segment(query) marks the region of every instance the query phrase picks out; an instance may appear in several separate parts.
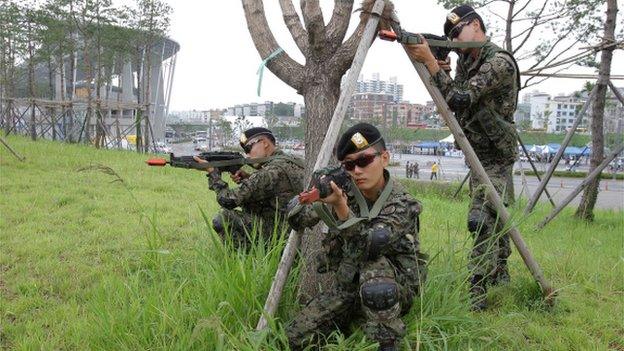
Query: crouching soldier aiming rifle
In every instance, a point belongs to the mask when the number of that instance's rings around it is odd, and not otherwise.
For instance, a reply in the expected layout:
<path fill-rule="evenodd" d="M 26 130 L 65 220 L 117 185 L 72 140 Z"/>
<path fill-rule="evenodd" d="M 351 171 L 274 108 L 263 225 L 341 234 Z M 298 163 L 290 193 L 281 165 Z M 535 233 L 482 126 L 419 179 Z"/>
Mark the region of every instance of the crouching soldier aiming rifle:
<path fill-rule="evenodd" d="M 322 220 L 329 226 L 329 232 L 323 243 L 326 249 L 325 264 L 319 268 L 319 272 L 330 270 L 335 272 L 336 283 L 334 288 L 313 298 L 287 326 L 286 331 L 291 348 L 298 350 L 304 348 L 320 334 L 329 334 L 335 326 L 346 332 L 350 322 L 358 321 L 369 339 L 379 342 L 381 350 L 396 350 L 405 332 L 405 326 L 400 317 L 408 311 L 415 296 L 420 292 L 426 276 L 426 256 L 420 252 L 418 240 L 420 204 L 397 183 L 393 181 L 386 169 L 390 157 L 379 131 L 370 124 L 360 123 L 347 130 L 339 139 L 336 149 L 336 157 L 341 162 L 342 173 L 348 175 L 347 182 L 333 182 L 344 178 L 337 169 L 314 174 L 320 187 L 318 195 L 303 194 L 299 203 L 289 213 L 288 221 L 295 230 L 313 226 Z M 331 192 L 322 190 L 328 182 Z"/>
<path fill-rule="evenodd" d="M 240 169 L 232 174 L 232 180 L 240 186 L 231 189 L 221 177 L 221 168 L 206 167 L 209 188 L 216 193 L 217 201 L 222 209 L 213 219 L 212 223 L 215 231 L 224 239 L 228 232 L 236 246 L 243 246 L 249 243 L 249 239 L 253 228 L 267 240 L 271 237 L 275 225 L 285 218 L 288 201 L 295 195 L 303 190 L 303 161 L 291 155 L 287 155 L 276 146 L 276 141 L 271 131 L 265 128 L 256 127 L 245 131 L 240 138 L 240 144 L 248 158 L 262 160 L 262 162 L 252 166 L 257 170 L 250 174 Z M 208 162 L 198 157 L 194 158 L 200 164 Z"/>
<path fill-rule="evenodd" d="M 426 41 L 420 44 L 407 45 L 408 54 L 414 60 L 424 63 L 432 77 L 432 81 L 445 97 L 450 109 L 455 112 L 458 122 L 497 191 L 506 205 L 513 201 L 512 167 L 517 156 L 517 138 L 512 116 L 516 108 L 520 82 L 518 66 L 512 54 L 493 44 L 485 34 L 485 24 L 471 6 L 461 5 L 452 10 L 448 15 L 444 24 L 445 35 L 456 43 L 480 42 L 482 47 L 469 47 L 457 49 L 459 56 L 455 78 L 451 79 L 445 71 L 449 69 L 448 62 L 439 60 L 431 51 Z M 478 183 L 477 178 L 470 177 L 471 201 L 467 224 L 469 230 L 475 237 L 469 268 L 472 272 L 471 291 L 474 309 L 479 310 L 487 308 L 485 297 L 487 285 L 508 282 L 507 259 L 511 252 L 509 236 L 503 232 L 495 209 L 487 200 L 484 187 Z"/>

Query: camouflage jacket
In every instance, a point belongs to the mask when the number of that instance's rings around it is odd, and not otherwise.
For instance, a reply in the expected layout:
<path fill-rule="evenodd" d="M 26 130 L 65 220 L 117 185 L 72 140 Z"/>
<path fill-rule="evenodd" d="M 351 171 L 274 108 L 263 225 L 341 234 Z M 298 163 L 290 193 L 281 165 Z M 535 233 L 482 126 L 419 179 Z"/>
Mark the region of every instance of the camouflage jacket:
<path fill-rule="evenodd" d="M 489 41 L 487 41 L 476 59 L 469 55 L 460 55 L 457 65 L 457 71 L 454 81 L 443 70 L 439 70 L 432 78 L 432 83 L 436 85 L 447 99 L 451 93 L 467 93 L 470 98 L 470 106 L 462 111 L 456 111 L 456 117 L 471 145 L 482 163 L 487 164 L 513 164 L 517 155 L 517 139 L 513 116 L 516 109 L 520 84 L 518 67 L 512 55 Z"/>
<path fill-rule="evenodd" d="M 288 202 L 292 197 L 300 193 L 303 189 L 303 182 L 304 170 L 302 166 L 303 161 L 287 154 L 278 149 L 270 156 L 284 156 L 266 162 L 255 172 L 241 182 L 237 188 L 229 188 L 227 183 L 221 179 L 221 173 L 215 170 L 208 175 L 209 188 L 215 191 L 218 203 L 223 207 L 229 209 L 241 207 L 243 211 L 260 217 L 266 221 L 273 222 L 277 212 L 284 217 Z"/>
<path fill-rule="evenodd" d="M 323 242 L 330 270 L 335 271 L 339 288 L 353 288 L 354 278 L 359 274 L 362 264 L 372 259 L 369 255 L 372 230 L 378 227 L 387 227 L 391 233 L 389 242 L 378 254 L 387 257 L 394 267 L 399 283 L 409 286 L 417 286 L 420 279 L 425 279 L 420 274 L 425 267 L 426 256 L 420 252 L 419 243 L 419 215 L 421 211 L 421 204 L 403 189 L 401 185 L 396 182 L 388 183 L 390 177 L 388 171 L 384 170 L 387 185 L 392 187 L 390 194 L 377 216 L 365 219 L 345 229 L 330 228 Z M 321 220 L 312 205 L 305 205 L 298 212 L 294 211 L 289 215 L 289 222 L 292 227 L 297 230 L 314 226 Z M 352 190 L 348 194 L 349 218 L 361 216 L 360 210 Z M 375 205 L 366 199 L 369 210 Z M 345 222 L 337 221 L 339 225 Z"/>

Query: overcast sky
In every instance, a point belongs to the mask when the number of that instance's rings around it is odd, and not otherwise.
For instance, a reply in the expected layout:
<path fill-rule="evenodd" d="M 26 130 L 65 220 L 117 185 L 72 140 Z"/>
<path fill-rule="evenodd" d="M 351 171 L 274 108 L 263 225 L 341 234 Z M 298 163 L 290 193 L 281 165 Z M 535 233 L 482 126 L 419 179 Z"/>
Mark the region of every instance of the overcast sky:
<path fill-rule="evenodd" d="M 258 78 L 256 74 L 261 61 L 248 31 L 241 2 L 234 0 L 210 1 L 182 0 L 168 0 L 173 9 L 170 37 L 181 45 L 175 72 L 170 110 L 180 110 L 222 108 L 242 103 L 270 101 L 290 101 L 303 103 L 302 97 L 266 69 L 264 73 L 261 97 L 256 94 Z M 375 72 L 379 72 L 382 80 L 397 75 L 398 82 L 404 85 L 404 99 L 414 103 L 423 103 L 430 99 L 406 55 L 398 44 L 376 40 L 370 49 L 362 71 L 367 80 Z M 395 7 L 404 28 L 409 31 L 442 34 L 443 24 L 447 11 L 434 0 L 394 0 Z M 269 0 L 264 2 L 267 19 L 280 46 L 293 58 L 303 64 L 304 58 L 297 48 L 282 20 L 278 0 Z M 584 80 L 562 79 L 550 79 L 534 88 L 552 94 L 569 93 L 582 87 Z M 621 50 L 616 50 L 611 70 L 613 74 L 624 74 L 624 55 Z M 329 20 L 334 2 L 330 0 L 321 0 L 325 21 Z M 567 73 L 593 73 L 590 69 L 574 68 Z M 357 15 L 353 15 L 348 36 L 357 24 Z M 615 81 L 616 86 L 624 86 L 624 81 Z M 295 8 L 299 8 L 298 0 L 294 0 Z M 520 62 L 521 69 L 528 64 Z M 621 14 L 617 22 L 621 26 Z"/>

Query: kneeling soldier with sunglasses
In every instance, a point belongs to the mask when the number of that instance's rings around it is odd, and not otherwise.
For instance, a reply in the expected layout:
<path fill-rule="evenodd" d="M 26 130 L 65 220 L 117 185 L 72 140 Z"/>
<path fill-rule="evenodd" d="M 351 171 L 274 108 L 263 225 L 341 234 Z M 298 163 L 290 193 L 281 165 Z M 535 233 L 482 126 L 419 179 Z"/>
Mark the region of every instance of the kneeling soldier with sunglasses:
<path fill-rule="evenodd" d="M 379 131 L 371 124 L 361 123 L 350 128 L 341 136 L 336 149 L 337 158 L 351 178 L 352 183 L 347 193 L 332 182 L 333 193 L 310 205 L 298 205 L 289 214 L 289 222 L 293 228 L 298 230 L 313 226 L 322 220 L 329 226 L 329 232 L 323 243 L 326 249 L 326 267 L 320 267 L 319 272 L 330 270 L 335 272 L 336 283 L 333 290 L 322 293 L 311 300 L 288 326 L 286 330 L 291 348 L 302 349 L 312 342 L 317 342 L 318 334 L 329 334 L 336 326 L 346 333 L 351 322 L 357 322 L 363 329 L 367 337 L 380 343 L 380 350 L 396 350 L 405 331 L 405 326 L 400 317 L 409 311 L 414 297 L 420 292 L 426 276 L 426 256 L 420 252 L 418 240 L 420 203 L 391 178 L 387 169 L 390 157 Z"/>
<path fill-rule="evenodd" d="M 275 139 L 271 131 L 265 128 L 256 127 L 245 131 L 240 138 L 240 145 L 249 158 L 271 158 L 268 162 L 253 166 L 258 170 L 250 175 L 240 169 L 231 178 L 240 185 L 235 188 L 229 188 L 227 183 L 221 179 L 221 172 L 217 169 L 212 168 L 208 169 L 208 178 L 209 188 L 216 193 L 217 201 L 223 208 L 213 219 L 213 226 L 216 232 L 223 238 L 229 233 L 234 243 L 238 247 L 248 244 L 250 235 L 254 227 L 268 241 L 273 233 L 276 218 L 279 222 L 285 218 L 288 201 L 303 190 L 303 160 L 286 154 L 277 147 Z M 203 162 L 197 158 L 197 162 Z"/>

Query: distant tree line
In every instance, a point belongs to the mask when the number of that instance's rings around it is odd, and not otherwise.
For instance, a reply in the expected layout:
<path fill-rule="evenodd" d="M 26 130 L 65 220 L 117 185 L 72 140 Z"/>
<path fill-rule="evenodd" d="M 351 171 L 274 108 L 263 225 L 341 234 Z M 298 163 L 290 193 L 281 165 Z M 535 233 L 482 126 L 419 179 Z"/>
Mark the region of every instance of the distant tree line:
<path fill-rule="evenodd" d="M 32 1 L 0 0 L 0 99 L 23 97 L 54 100 L 60 96 L 60 100 L 72 100 L 76 94 L 76 71 L 82 72 L 81 89 L 87 100 L 86 122 L 96 117 L 95 145 L 100 148 L 104 143 L 102 116 L 99 105 L 102 98 L 102 87 L 111 85 L 115 74 L 125 62 L 131 61 L 140 71 L 135 75 L 138 103 L 145 106 L 137 112 L 137 150 L 149 145 L 148 133 L 141 129 L 141 120 L 145 121 L 145 128 L 149 128 L 149 114 L 150 79 L 141 80 L 141 76 L 150 77 L 152 65 L 152 47 L 164 37 L 169 28 L 171 7 L 160 0 L 136 0 L 129 6 L 114 6 L 111 0 L 54 0 Z M 61 74 L 61 91 L 56 92 L 55 79 L 57 74 Z M 33 114 L 31 137 L 36 138 Z M 91 140 L 87 127 L 85 139 Z M 41 77 L 41 72 L 47 72 L 46 77 Z"/>

